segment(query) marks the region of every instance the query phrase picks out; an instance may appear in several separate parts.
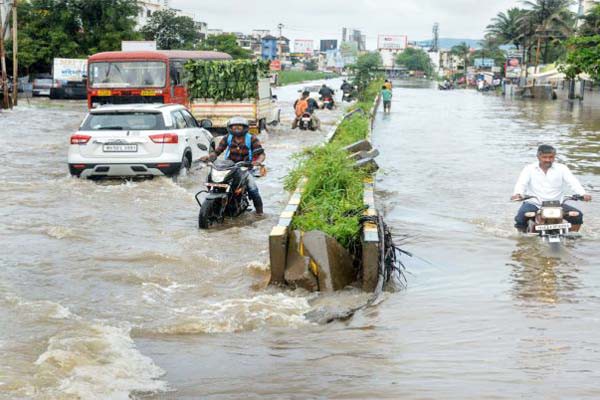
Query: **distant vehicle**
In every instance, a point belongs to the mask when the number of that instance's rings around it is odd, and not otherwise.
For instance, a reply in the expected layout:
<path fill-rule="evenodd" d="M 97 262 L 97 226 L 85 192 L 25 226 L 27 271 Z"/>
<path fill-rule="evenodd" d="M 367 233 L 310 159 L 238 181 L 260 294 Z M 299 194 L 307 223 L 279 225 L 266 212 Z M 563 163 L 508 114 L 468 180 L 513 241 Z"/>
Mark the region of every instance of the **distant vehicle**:
<path fill-rule="evenodd" d="M 84 178 L 117 177 L 177 176 L 180 172 L 197 166 L 201 157 L 207 154 L 213 139 L 212 134 L 200 126 L 188 110 L 183 105 L 143 104 L 99 107 L 90 111 L 75 134 L 71 136 L 68 154 L 68 164 L 71 175 Z"/>
<path fill-rule="evenodd" d="M 32 85 L 32 96 L 50 96 L 51 89 L 53 84 L 52 75 L 40 75 L 34 79 Z"/>
<path fill-rule="evenodd" d="M 87 88 L 88 108 L 93 108 L 103 104 L 172 103 L 188 105 L 188 93 L 183 81 L 183 66 L 189 60 L 232 60 L 231 56 L 225 53 L 208 51 L 184 51 L 167 50 L 163 51 L 119 51 L 98 53 L 89 57 L 88 62 Z"/>
<path fill-rule="evenodd" d="M 53 65 L 53 86 L 50 92 L 50 99 L 87 99 L 87 89 L 86 85 L 87 77 L 87 59 L 76 59 L 54 58 Z"/>

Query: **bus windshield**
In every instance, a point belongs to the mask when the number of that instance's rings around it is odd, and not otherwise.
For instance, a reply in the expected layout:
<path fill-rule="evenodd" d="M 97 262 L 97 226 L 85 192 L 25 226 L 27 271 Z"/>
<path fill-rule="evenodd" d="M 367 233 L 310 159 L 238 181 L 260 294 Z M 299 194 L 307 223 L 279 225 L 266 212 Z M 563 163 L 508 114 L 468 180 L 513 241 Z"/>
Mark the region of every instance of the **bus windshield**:
<path fill-rule="evenodd" d="M 166 81 L 166 63 L 159 61 L 118 61 L 110 62 L 95 62 L 90 64 L 89 68 L 90 72 L 89 77 L 90 87 L 95 88 L 120 87 L 165 87 Z"/>

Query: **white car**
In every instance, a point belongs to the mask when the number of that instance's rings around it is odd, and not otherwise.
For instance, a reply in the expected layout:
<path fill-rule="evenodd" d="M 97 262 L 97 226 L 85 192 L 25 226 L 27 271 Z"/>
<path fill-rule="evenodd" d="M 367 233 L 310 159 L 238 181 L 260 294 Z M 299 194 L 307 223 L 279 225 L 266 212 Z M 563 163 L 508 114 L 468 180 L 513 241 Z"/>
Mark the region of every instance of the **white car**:
<path fill-rule="evenodd" d="M 68 164 L 71 175 L 84 178 L 105 177 L 168 176 L 175 176 L 183 169 L 188 170 L 200 162 L 200 157 L 208 154 L 213 138 L 212 134 L 201 126 L 184 106 L 173 104 L 134 104 L 101 107 L 90 111 L 83 121 L 78 131 L 71 136 L 68 154 Z"/>

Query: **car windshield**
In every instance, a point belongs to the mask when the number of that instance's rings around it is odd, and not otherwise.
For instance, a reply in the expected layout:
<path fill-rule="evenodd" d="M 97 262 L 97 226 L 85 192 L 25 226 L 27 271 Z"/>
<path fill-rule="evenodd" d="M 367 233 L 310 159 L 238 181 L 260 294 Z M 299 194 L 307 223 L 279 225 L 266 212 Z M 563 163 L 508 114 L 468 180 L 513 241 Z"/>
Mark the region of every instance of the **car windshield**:
<path fill-rule="evenodd" d="M 164 122 L 161 113 L 137 112 L 109 112 L 105 113 L 94 113 L 89 115 L 82 127 L 83 130 L 159 130 L 164 128 Z"/>
<path fill-rule="evenodd" d="M 120 87 L 164 87 L 166 82 L 166 63 L 159 61 L 138 61 L 134 62 L 98 62 L 90 64 L 90 87 L 95 88 Z"/>

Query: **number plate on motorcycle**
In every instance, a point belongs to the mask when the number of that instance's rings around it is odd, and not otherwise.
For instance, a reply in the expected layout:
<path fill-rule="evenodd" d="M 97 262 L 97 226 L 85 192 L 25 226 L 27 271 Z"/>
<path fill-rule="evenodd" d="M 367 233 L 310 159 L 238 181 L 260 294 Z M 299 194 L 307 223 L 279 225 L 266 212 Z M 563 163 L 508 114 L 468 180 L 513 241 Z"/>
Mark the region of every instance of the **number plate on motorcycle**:
<path fill-rule="evenodd" d="M 137 152 L 138 148 L 137 149 L 137 144 L 104 144 L 103 147 L 103 151 L 106 152 Z"/>
<path fill-rule="evenodd" d="M 551 230 L 566 229 L 571 227 L 571 223 L 564 223 L 562 224 L 543 225 L 539 225 L 535 227 L 535 230 L 538 231 L 547 230 Z"/>

